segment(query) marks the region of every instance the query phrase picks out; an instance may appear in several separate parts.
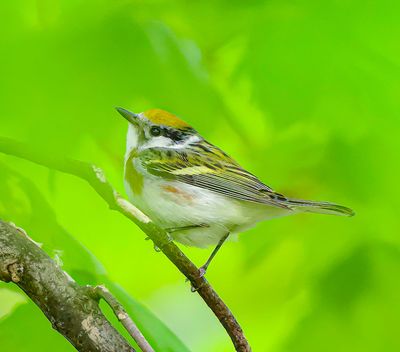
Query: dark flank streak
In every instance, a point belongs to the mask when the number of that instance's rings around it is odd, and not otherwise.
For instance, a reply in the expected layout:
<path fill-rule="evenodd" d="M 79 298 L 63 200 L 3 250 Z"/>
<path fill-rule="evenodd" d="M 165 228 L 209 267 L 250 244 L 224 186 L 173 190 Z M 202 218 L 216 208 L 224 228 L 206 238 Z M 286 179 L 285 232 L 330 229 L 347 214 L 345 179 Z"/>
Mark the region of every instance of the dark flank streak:
<path fill-rule="evenodd" d="M 213 170 L 217 170 L 217 168 L 213 166 L 213 165 L 209 163 L 205 163 L 205 166 L 210 169 Z"/>
<path fill-rule="evenodd" d="M 202 144 L 196 144 L 196 147 L 203 150 L 205 152 L 210 153 L 212 152 L 211 149 Z"/>
<path fill-rule="evenodd" d="M 188 157 L 186 152 L 181 152 L 179 153 L 181 158 L 184 162 L 188 162 Z"/>

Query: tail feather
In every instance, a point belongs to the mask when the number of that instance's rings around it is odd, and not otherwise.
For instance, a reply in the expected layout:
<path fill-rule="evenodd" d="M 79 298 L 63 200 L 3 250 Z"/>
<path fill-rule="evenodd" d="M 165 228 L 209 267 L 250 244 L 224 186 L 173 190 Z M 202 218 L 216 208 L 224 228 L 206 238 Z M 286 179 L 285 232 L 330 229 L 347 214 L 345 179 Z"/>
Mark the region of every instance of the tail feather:
<path fill-rule="evenodd" d="M 325 214 L 344 216 L 354 216 L 355 212 L 351 209 L 347 207 L 332 203 L 326 202 L 311 201 L 296 199 L 290 199 L 290 197 L 287 201 L 288 205 L 295 210 L 303 212 L 307 212 Z"/>

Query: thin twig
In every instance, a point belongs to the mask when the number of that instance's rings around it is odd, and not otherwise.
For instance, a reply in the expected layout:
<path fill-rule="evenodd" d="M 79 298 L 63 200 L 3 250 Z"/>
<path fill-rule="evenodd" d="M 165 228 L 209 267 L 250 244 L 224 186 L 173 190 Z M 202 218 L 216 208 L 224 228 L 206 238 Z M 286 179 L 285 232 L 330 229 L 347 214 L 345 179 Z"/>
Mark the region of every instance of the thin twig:
<path fill-rule="evenodd" d="M 200 277 L 198 269 L 172 241 L 170 237 L 166 231 L 155 224 L 149 218 L 133 205 L 118 194 L 107 180 L 102 170 L 91 164 L 67 158 L 62 157 L 57 154 L 51 154 L 51 151 L 37 149 L 22 143 L 5 138 L 0 137 L 0 152 L 19 157 L 52 169 L 76 176 L 87 181 L 92 187 L 108 204 L 110 208 L 123 214 L 138 226 L 186 277 L 190 282 L 195 291 L 199 294 L 214 313 L 229 335 L 237 351 L 246 352 L 251 351 L 250 346 L 239 324 L 227 306 L 204 277 Z"/>
<path fill-rule="evenodd" d="M 153 348 L 150 345 L 146 339 L 140 331 L 134 322 L 127 313 L 121 304 L 111 293 L 105 286 L 101 285 L 94 287 L 90 287 L 94 292 L 95 296 L 102 299 L 110 306 L 113 311 L 115 315 L 131 336 L 143 352 L 154 352 Z"/>

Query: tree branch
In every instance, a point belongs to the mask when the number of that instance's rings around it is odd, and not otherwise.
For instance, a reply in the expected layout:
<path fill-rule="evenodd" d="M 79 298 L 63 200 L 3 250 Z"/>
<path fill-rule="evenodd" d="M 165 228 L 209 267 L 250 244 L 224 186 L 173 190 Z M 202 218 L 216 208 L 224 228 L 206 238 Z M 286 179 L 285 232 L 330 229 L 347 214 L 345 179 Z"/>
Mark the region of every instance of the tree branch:
<path fill-rule="evenodd" d="M 91 287 L 93 295 L 99 299 L 103 299 L 111 308 L 118 319 L 128 332 L 138 345 L 143 352 L 154 352 L 153 348 L 152 348 L 148 342 L 142 334 L 134 322 L 127 313 L 121 304 L 111 293 L 105 286 L 100 285 L 93 288 Z"/>
<path fill-rule="evenodd" d="M 0 281 L 13 282 L 21 288 L 43 312 L 54 328 L 60 333 L 78 350 L 82 352 L 131 352 L 135 351 L 108 321 L 99 308 L 98 301 L 91 293 L 94 288 L 87 286 L 83 287 L 79 285 L 66 273 L 33 241 L 23 232 L 14 226 L 0 220 Z M 153 352 L 151 348 L 143 351 Z"/>
<path fill-rule="evenodd" d="M 185 276 L 191 283 L 194 289 L 211 309 L 219 320 L 229 335 L 237 351 L 245 352 L 252 351 L 239 324 L 227 306 L 204 277 L 200 277 L 198 269 L 175 244 L 165 230 L 159 227 L 148 217 L 126 200 L 118 194 L 107 180 L 102 170 L 91 164 L 67 158 L 61 157 L 56 154 L 52 154 L 49 150 L 43 151 L 19 142 L 14 141 L 6 138 L 0 137 L 0 152 L 16 156 L 55 170 L 74 175 L 87 181 L 92 187 L 108 204 L 110 208 L 123 214 L 138 226 Z"/>

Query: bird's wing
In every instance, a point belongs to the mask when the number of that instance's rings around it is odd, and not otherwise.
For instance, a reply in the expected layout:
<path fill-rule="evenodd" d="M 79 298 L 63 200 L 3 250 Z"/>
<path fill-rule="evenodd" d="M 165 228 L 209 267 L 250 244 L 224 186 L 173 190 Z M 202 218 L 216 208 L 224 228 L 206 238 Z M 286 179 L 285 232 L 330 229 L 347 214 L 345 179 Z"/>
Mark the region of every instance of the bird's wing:
<path fill-rule="evenodd" d="M 255 176 L 245 170 L 235 161 L 218 148 L 208 143 L 192 145 L 189 150 L 172 150 L 165 148 L 151 148 L 140 154 L 139 157 L 143 166 L 149 173 L 169 179 L 178 181 L 198 187 L 233 198 L 246 201 L 271 205 L 283 208 L 290 209 L 285 203 L 286 199 L 285 197 L 275 192 L 270 188 L 264 184 Z"/>

